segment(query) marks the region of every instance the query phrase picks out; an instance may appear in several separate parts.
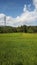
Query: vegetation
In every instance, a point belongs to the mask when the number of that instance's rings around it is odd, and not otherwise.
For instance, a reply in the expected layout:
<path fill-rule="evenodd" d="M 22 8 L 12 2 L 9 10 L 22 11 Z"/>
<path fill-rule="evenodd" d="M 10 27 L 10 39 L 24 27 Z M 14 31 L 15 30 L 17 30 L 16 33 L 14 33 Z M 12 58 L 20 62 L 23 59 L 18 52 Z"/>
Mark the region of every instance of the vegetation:
<path fill-rule="evenodd" d="M 14 33 L 10 34 L 12 33 L 9 33 L 5 34 L 0 34 L 0 65 L 37 65 L 37 32 L 36 34 L 22 33 Z M 33 31 L 32 30 L 32 32 L 33 32 Z"/>
<path fill-rule="evenodd" d="M 12 33 L 15 32 L 13 33 L 17 32 L 21 32 L 30 33 L 37 33 L 37 26 L 30 26 L 22 25 L 24 26 L 16 27 L 2 26 L 0 28 L 0 33 Z"/>

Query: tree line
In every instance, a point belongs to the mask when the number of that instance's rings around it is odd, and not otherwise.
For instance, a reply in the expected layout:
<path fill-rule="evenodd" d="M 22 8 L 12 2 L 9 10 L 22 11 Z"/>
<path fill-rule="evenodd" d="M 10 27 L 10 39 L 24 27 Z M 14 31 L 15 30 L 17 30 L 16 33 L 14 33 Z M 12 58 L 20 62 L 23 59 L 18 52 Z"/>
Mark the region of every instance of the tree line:
<path fill-rule="evenodd" d="M 0 33 L 12 33 L 19 32 L 30 33 L 37 33 L 37 26 L 28 26 L 24 25 L 19 27 L 15 27 L 5 26 L 0 26 Z"/>

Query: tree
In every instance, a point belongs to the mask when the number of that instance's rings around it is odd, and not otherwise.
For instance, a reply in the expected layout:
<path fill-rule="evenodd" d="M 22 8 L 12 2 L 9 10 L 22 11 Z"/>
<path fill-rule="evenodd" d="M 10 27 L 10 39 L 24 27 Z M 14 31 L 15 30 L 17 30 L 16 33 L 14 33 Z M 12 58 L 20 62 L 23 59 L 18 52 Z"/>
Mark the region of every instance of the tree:
<path fill-rule="evenodd" d="M 30 25 L 28 28 L 28 33 L 33 33 L 33 30 Z"/>

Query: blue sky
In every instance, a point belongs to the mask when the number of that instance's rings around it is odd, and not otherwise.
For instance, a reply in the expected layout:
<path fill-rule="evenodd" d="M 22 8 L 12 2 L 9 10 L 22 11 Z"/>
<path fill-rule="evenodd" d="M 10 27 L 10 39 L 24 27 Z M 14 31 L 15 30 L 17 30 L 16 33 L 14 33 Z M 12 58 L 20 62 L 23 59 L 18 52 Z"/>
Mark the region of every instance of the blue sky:
<path fill-rule="evenodd" d="M 15 16 L 19 15 L 18 16 L 23 12 L 23 8 L 26 3 L 28 10 L 33 11 L 31 10 L 35 10 L 34 9 L 33 1 L 31 0 L 0 0 L 0 13 L 3 13 L 9 16 L 17 17 Z M 28 5 L 31 4 L 31 6 L 29 10 Z"/>
<path fill-rule="evenodd" d="M 37 25 L 37 0 L 0 0 L 0 26 L 1 24 L 4 25 L 4 23 L 5 22 L 4 19 L 6 17 L 6 25 L 8 25 L 8 26 L 20 26 L 20 25 Z M 3 22 L 3 23 L 2 23 Z"/>

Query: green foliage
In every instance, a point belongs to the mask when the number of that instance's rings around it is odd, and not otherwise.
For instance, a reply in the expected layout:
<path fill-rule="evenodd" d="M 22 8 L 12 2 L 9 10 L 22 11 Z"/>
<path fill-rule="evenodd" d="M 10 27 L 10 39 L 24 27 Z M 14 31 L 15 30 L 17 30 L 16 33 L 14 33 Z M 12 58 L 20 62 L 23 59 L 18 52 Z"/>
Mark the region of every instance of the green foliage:
<path fill-rule="evenodd" d="M 0 28 L 0 33 L 11 33 L 20 32 L 31 33 L 37 33 L 37 26 L 30 26 L 22 25 L 24 26 L 16 27 L 2 26 Z"/>
<path fill-rule="evenodd" d="M 31 27 L 30 25 L 28 28 L 28 31 L 26 32 L 33 33 L 34 32 L 32 28 Z"/>
<path fill-rule="evenodd" d="M 0 65 L 37 65 L 37 34 L 33 34 L 25 33 L 27 34 L 23 33 L 10 33 L 8 34 L 0 34 Z"/>

